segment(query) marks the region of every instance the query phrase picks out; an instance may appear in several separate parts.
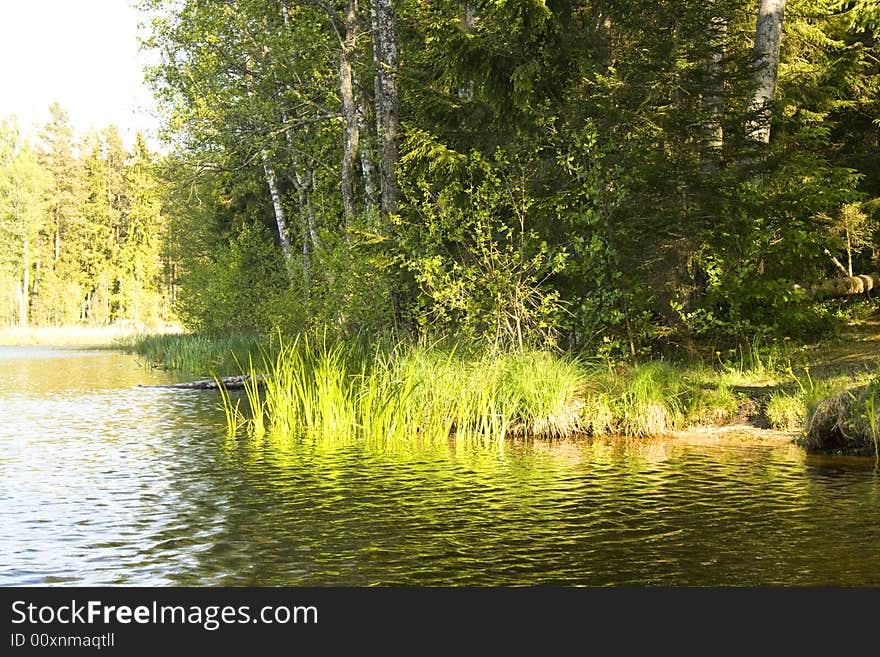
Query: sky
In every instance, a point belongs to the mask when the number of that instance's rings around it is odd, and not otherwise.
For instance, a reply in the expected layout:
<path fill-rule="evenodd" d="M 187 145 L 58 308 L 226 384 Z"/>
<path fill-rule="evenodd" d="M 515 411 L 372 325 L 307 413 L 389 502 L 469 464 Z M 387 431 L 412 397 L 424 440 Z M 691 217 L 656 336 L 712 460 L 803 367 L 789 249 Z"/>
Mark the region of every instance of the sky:
<path fill-rule="evenodd" d="M 74 127 L 80 135 L 90 128 L 102 128 L 112 124 L 117 125 L 126 144 L 130 146 L 138 129 L 150 136 L 159 126 L 152 97 L 143 79 L 143 68 L 148 55 L 139 52 L 138 42 L 140 13 L 129 6 L 129 0 L 0 0 L 0 116 L 17 115 L 20 128 L 27 133 L 47 122 L 49 105 L 56 99 L 67 111 Z"/>

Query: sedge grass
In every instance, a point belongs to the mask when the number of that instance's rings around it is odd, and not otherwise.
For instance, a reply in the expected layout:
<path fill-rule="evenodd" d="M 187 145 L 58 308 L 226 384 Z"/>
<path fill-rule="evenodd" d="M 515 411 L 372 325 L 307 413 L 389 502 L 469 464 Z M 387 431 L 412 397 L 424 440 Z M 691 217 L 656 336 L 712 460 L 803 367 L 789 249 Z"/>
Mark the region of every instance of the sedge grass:
<path fill-rule="evenodd" d="M 245 363 L 252 359 L 261 357 L 262 352 L 273 347 L 273 343 L 266 344 L 257 337 L 247 336 L 213 337 L 195 334 L 153 334 L 137 336 L 123 341 L 119 344 L 124 350 L 142 356 L 151 367 L 164 368 L 204 376 L 215 374 L 222 376 L 237 374 L 241 371 L 240 363 Z"/>
<path fill-rule="evenodd" d="M 245 390 L 250 412 L 244 424 L 251 435 L 293 435 L 326 439 L 355 438 L 378 443 L 405 440 L 459 440 L 495 444 L 510 438 L 566 438 L 577 434 L 650 436 L 661 434 L 707 417 L 722 418 L 736 402 L 725 387 L 708 388 L 667 363 L 657 362 L 616 369 L 546 352 L 463 354 L 454 349 L 406 344 L 331 343 L 321 336 L 301 335 L 290 341 L 281 341 L 272 353 L 264 352 L 259 373 L 250 359 L 251 386 Z M 231 432 L 242 423 L 230 397 L 222 398 Z M 257 374 L 261 374 L 262 390 L 257 388 Z"/>
<path fill-rule="evenodd" d="M 502 440 L 511 433 L 561 436 L 570 434 L 577 427 L 576 402 L 579 377 L 573 363 L 540 354 L 489 356 L 473 359 L 420 346 L 365 347 L 361 344 L 330 344 L 319 338 L 304 335 L 280 345 L 274 357 L 263 359 L 262 396 L 257 389 L 254 363 L 249 361 L 250 384 L 245 388 L 250 413 L 247 423 L 249 433 L 305 434 L 325 438 L 344 435 L 370 440 L 397 440 L 415 437 L 444 440 L 454 434 L 461 439 Z M 222 398 L 231 434 L 240 421 L 228 395 Z"/>

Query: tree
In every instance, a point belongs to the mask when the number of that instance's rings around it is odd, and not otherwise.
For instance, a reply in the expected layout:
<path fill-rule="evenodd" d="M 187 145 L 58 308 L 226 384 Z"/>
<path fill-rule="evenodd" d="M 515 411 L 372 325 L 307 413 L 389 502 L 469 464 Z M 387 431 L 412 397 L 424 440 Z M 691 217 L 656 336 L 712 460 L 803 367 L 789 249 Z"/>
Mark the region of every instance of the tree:
<path fill-rule="evenodd" d="M 40 166 L 36 155 L 28 143 L 20 141 L 16 128 L 4 122 L 0 139 L 3 145 L 0 151 L 0 232 L 3 238 L 3 250 L 8 283 L 14 282 L 17 301 L 16 315 L 18 324 L 22 327 L 28 327 L 32 298 L 37 289 L 41 264 L 45 255 L 39 236 L 47 220 L 48 197 L 51 181 L 49 174 Z"/>
<path fill-rule="evenodd" d="M 385 325 L 374 303 L 390 290 L 396 327 L 418 327 L 418 318 L 446 316 L 442 330 L 478 336 L 518 290 L 558 302 L 559 312 L 534 313 L 534 305 L 509 303 L 538 335 L 565 335 L 569 345 L 635 354 L 651 347 L 653 337 L 726 340 L 805 327 L 822 313 L 792 285 L 826 274 L 830 263 L 822 250 L 840 244 L 834 224 L 865 195 L 876 198 L 880 179 L 876 127 L 877 53 L 868 1 L 764 0 L 757 22 L 753 0 L 712 0 L 700 3 L 587 0 L 462 2 L 458 0 L 346 0 L 179 2 L 147 2 L 162 9 L 151 43 L 164 57 L 153 78 L 170 107 L 184 179 L 205 203 L 180 225 L 208 222 L 205 252 L 194 255 L 193 270 L 223 264 L 246 225 L 276 225 L 280 251 L 286 253 L 279 217 L 286 213 L 291 253 L 301 250 L 289 291 L 301 323 L 360 328 Z M 462 281 L 490 281 L 458 305 Z M 498 271 L 516 271 L 505 290 Z M 496 320 L 493 335 L 515 335 Z M 854 269 L 864 256 L 852 245 Z M 253 229 L 246 240 L 266 234 Z"/>
<path fill-rule="evenodd" d="M 398 212 L 399 196 L 397 175 L 398 157 L 399 93 L 397 80 L 398 74 L 398 49 L 395 22 L 395 14 L 392 0 L 370 0 L 371 22 L 373 45 L 373 57 L 375 65 L 375 101 L 377 128 L 381 157 L 380 161 L 382 210 L 390 216 Z"/>
<path fill-rule="evenodd" d="M 66 110 L 59 103 L 54 103 L 49 107 L 50 119 L 41 131 L 39 157 L 41 163 L 51 176 L 52 186 L 49 212 L 51 216 L 50 223 L 46 226 L 50 233 L 47 237 L 52 246 L 52 256 L 44 268 L 42 288 L 39 297 L 39 308 L 35 309 L 43 322 L 59 325 L 75 323 L 81 319 L 81 302 L 88 284 L 85 278 L 83 257 L 87 238 L 83 230 L 85 219 L 82 213 L 85 192 L 82 162 L 77 156 L 73 129 L 70 124 Z"/>
<path fill-rule="evenodd" d="M 775 98 L 780 56 L 783 22 L 786 0 L 760 0 L 754 42 L 754 93 L 751 104 L 752 116 L 747 125 L 747 134 L 750 139 L 764 143 L 769 143 L 772 114 L 772 109 Z"/>
<path fill-rule="evenodd" d="M 165 219 L 162 209 L 164 192 L 155 171 L 154 159 L 149 151 L 142 135 L 137 134 L 131 160 L 125 172 L 127 186 L 129 190 L 129 203 L 120 250 L 121 271 L 120 314 L 140 326 L 157 324 L 163 318 L 161 312 L 162 278 L 162 248 L 165 226 Z"/>

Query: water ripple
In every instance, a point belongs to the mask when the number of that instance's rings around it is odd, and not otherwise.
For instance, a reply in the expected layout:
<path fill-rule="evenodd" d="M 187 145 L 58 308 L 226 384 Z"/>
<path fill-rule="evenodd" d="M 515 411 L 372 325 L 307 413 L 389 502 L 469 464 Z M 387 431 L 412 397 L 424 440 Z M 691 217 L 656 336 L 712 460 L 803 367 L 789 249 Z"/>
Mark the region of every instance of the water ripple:
<path fill-rule="evenodd" d="M 131 357 L 108 353 L 2 349 L 0 358 L 0 585 L 587 585 L 823 585 L 874 586 L 880 584 L 880 488 L 872 460 L 808 457 L 792 445 L 710 445 L 612 440 L 506 445 L 502 449 L 462 444 L 373 446 L 305 440 L 229 440 L 222 431 L 223 419 L 215 393 L 137 387 L 170 380 L 167 374 L 147 371 Z"/>

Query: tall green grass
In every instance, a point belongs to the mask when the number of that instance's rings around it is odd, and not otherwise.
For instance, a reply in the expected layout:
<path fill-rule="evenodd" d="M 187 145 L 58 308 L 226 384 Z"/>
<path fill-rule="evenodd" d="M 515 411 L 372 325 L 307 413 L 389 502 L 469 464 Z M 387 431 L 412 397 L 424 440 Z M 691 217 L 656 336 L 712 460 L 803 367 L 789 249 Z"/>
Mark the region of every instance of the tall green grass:
<path fill-rule="evenodd" d="M 213 337 L 191 334 L 154 334 L 134 337 L 120 342 L 120 347 L 130 353 L 134 353 L 144 358 L 150 366 L 165 368 L 202 376 L 225 376 L 237 374 L 241 369 L 241 363 L 246 363 L 252 360 L 260 361 L 262 352 L 273 349 L 273 343 L 268 343 L 252 336 Z"/>
<path fill-rule="evenodd" d="M 249 362 L 248 415 L 244 414 L 227 395 L 222 398 L 231 435 L 245 425 L 251 435 L 273 434 L 330 438 L 355 438 L 367 441 L 460 439 L 496 443 L 510 437 L 562 438 L 578 434 L 658 435 L 710 417 L 716 421 L 735 408 L 736 400 L 727 389 L 706 387 L 665 362 L 616 369 L 542 351 L 515 353 L 460 353 L 456 349 L 406 344 L 370 344 L 365 341 L 328 342 L 326 338 L 302 335 L 291 341 L 282 342 L 273 353 L 264 352 L 259 365 Z M 261 391 L 255 386 L 258 379 L 263 383 Z"/>
<path fill-rule="evenodd" d="M 812 378 L 809 367 L 803 368 L 803 374 L 796 373 L 789 367 L 787 371 L 794 383 L 771 394 L 765 405 L 765 415 L 772 428 L 791 431 L 803 431 L 809 428 L 809 419 L 823 401 L 840 393 L 852 386 L 852 379 L 848 376 L 839 376 L 816 380 Z"/>
<path fill-rule="evenodd" d="M 466 357 L 455 352 L 402 344 L 369 346 L 360 341 L 330 344 L 324 339 L 303 335 L 279 346 L 274 355 L 264 354 L 260 368 L 250 362 L 251 383 L 262 370 L 262 395 L 255 388 L 247 390 L 249 413 L 246 419 L 227 394 L 222 397 L 231 434 L 244 424 L 254 436 L 266 431 L 323 438 L 344 436 L 376 441 L 418 438 L 431 440 L 455 437 L 489 441 L 503 440 L 507 436 L 545 435 L 556 436 L 570 435 L 580 428 L 579 401 L 580 371 L 576 362 L 540 352 L 474 357 Z"/>
<path fill-rule="evenodd" d="M 617 434 L 636 436 L 653 436 L 692 425 L 721 424 L 737 410 L 737 399 L 728 387 L 718 382 L 711 372 L 703 370 L 683 370 L 663 361 L 656 361 L 635 365 L 619 365 L 611 368 L 596 363 L 586 374 L 582 413 L 584 427 L 594 435 Z"/>

